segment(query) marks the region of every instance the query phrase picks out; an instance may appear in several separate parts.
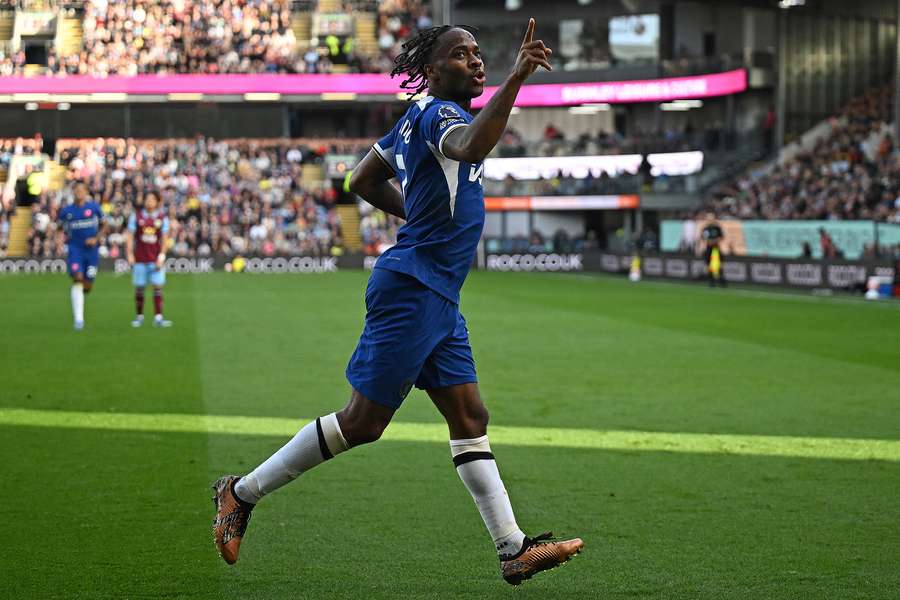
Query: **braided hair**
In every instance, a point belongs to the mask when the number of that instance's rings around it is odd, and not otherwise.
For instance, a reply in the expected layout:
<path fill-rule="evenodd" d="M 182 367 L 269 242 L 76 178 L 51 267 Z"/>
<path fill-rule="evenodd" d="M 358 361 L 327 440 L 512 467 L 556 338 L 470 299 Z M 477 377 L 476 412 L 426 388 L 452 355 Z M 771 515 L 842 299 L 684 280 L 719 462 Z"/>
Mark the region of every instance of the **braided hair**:
<path fill-rule="evenodd" d="M 429 87 L 425 67 L 431 59 L 439 37 L 453 28 L 460 28 L 474 35 L 477 30 L 473 27 L 445 25 L 422 30 L 414 37 L 402 44 L 403 52 L 395 58 L 395 66 L 391 72 L 391 77 L 398 75 L 407 75 L 406 79 L 401 83 L 401 89 L 409 90 L 407 99 L 410 99 Z"/>

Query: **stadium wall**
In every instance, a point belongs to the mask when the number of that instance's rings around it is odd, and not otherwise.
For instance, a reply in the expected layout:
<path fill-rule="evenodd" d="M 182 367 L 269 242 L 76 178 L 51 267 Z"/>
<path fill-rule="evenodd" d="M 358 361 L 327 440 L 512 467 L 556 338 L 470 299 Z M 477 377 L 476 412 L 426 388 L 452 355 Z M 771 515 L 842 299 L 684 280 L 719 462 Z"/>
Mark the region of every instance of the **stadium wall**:
<path fill-rule="evenodd" d="M 816 289 L 861 292 L 870 276 L 886 277 L 900 284 L 900 268 L 889 260 L 827 261 L 726 256 L 723 265 L 724 278 L 730 283 L 812 290 Z M 168 258 L 166 266 L 169 273 L 201 274 L 217 272 L 230 272 L 238 274 L 286 274 L 313 275 L 347 270 L 372 269 L 378 257 L 349 253 L 341 256 L 327 257 L 293 256 L 281 257 L 218 257 Z M 574 253 L 533 253 L 511 254 L 479 253 L 475 267 L 482 270 L 502 272 L 596 273 L 625 274 L 630 270 L 634 256 L 628 253 L 587 251 Z M 641 261 L 641 272 L 645 278 L 702 282 L 706 281 L 707 267 L 705 261 L 698 256 L 677 254 L 646 255 Z M 0 275 L 66 273 L 66 261 L 60 258 L 0 259 Z M 124 259 L 100 259 L 100 271 L 126 277 L 130 268 Z"/>

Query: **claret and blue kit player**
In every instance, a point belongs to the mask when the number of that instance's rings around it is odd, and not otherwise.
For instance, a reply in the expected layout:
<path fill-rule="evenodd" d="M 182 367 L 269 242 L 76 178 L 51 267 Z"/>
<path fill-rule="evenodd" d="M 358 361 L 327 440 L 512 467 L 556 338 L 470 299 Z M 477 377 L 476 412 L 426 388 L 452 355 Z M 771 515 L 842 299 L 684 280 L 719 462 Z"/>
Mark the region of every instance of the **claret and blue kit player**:
<path fill-rule="evenodd" d="M 135 317 L 132 323 L 132 327 L 140 327 L 143 323 L 143 313 L 145 289 L 149 282 L 153 289 L 154 313 L 154 327 L 169 327 L 172 323 L 163 317 L 163 288 L 166 279 L 165 268 L 165 251 L 169 229 L 169 219 L 161 208 L 159 196 L 155 191 L 151 191 L 144 197 L 144 206 L 130 216 L 127 227 L 126 246 L 127 259 L 132 268 L 132 279 L 135 290 Z"/>

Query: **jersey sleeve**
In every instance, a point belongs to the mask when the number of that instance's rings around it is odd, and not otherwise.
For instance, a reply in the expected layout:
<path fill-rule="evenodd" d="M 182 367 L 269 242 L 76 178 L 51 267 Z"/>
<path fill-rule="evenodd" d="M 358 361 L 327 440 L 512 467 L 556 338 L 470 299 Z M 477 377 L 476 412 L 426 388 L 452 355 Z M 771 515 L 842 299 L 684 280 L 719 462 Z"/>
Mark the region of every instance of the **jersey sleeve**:
<path fill-rule="evenodd" d="M 101 224 L 107 220 L 107 216 L 100 205 L 101 204 L 94 202 L 94 210 L 98 217 L 98 223 Z"/>
<path fill-rule="evenodd" d="M 421 124 L 425 138 L 441 155 L 445 156 L 443 150 L 443 143 L 450 132 L 461 127 L 465 127 L 469 125 L 462 112 L 454 103 L 440 103 L 436 105 L 428 107 L 422 117 Z"/>
<path fill-rule="evenodd" d="M 164 217 L 162 221 L 161 232 L 162 234 L 167 235 L 168 235 L 170 227 L 169 223 L 169 219 L 168 217 Z"/>
<path fill-rule="evenodd" d="M 132 233 L 136 233 L 136 217 L 134 211 L 128 218 L 127 226 L 127 230 Z"/>
<path fill-rule="evenodd" d="M 395 148 L 398 133 L 399 123 L 393 127 L 389 133 L 380 139 L 373 145 L 373 149 L 376 153 L 387 165 L 395 174 L 398 171 L 394 156 L 394 146 Z"/>

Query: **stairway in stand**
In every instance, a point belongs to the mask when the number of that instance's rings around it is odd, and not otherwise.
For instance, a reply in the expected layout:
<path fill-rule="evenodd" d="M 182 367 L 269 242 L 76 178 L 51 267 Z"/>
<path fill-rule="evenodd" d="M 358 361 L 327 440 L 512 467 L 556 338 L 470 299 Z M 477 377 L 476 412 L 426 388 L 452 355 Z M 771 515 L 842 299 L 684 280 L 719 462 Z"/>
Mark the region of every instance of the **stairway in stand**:
<path fill-rule="evenodd" d="M 60 14 L 60 18 L 57 33 L 57 47 L 60 56 L 65 57 L 78 54 L 83 46 L 83 28 L 82 15 L 73 11 L 69 14 L 62 14 L 66 11 L 62 10 Z"/>
<path fill-rule="evenodd" d="M 359 209 L 356 204 L 342 204 L 337 206 L 337 210 L 341 220 L 341 227 L 343 236 L 344 246 L 348 251 L 355 252 L 360 251 L 362 247 L 362 241 L 360 233 L 360 226 Z"/>
<path fill-rule="evenodd" d="M 9 233 L 9 242 L 7 254 L 11 257 L 22 257 L 28 255 L 28 236 L 32 223 L 32 212 L 30 207 L 19 206 L 11 217 Z"/>

